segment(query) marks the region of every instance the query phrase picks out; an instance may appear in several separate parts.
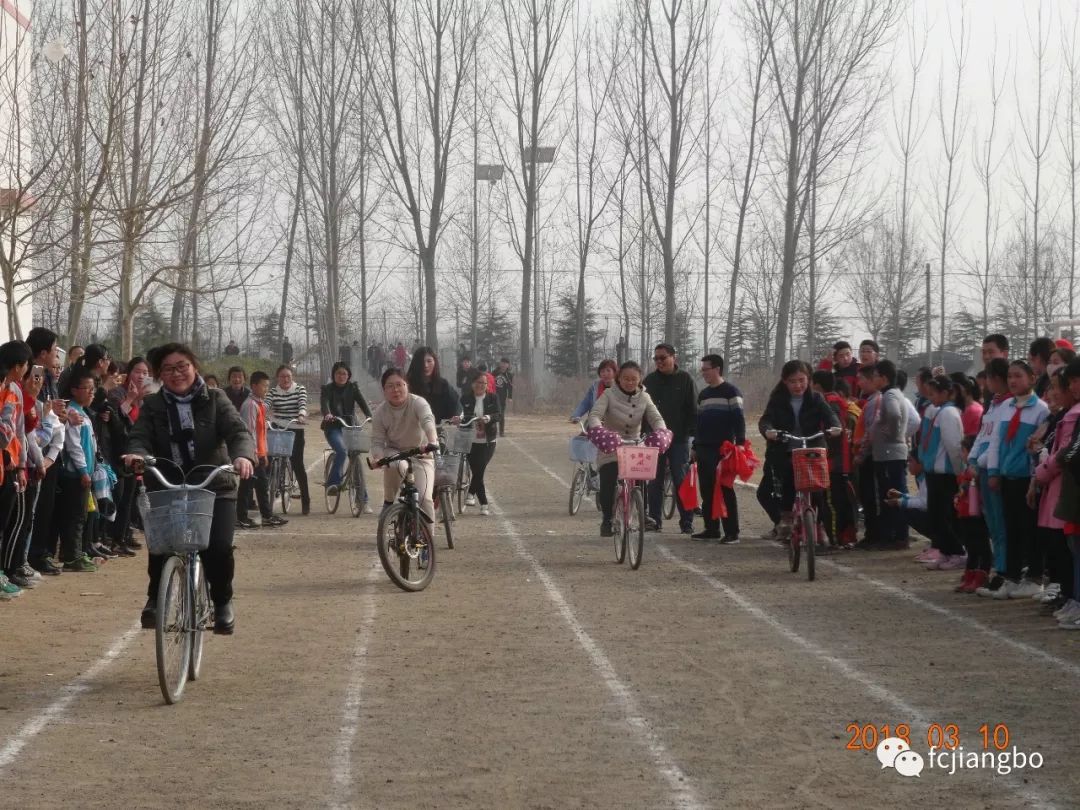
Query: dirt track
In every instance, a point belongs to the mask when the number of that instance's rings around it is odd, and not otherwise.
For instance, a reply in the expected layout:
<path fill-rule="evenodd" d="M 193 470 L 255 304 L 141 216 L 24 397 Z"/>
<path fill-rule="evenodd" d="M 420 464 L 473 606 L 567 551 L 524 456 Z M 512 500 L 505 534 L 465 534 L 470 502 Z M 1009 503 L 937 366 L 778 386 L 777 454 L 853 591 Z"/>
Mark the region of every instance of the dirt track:
<path fill-rule="evenodd" d="M 1033 603 L 998 602 L 954 595 L 951 574 L 923 572 L 906 553 L 846 553 L 821 564 L 816 583 L 787 571 L 783 551 L 755 538 L 766 526 L 750 491 L 740 494 L 745 542 L 735 547 L 693 543 L 673 531 L 648 536 L 640 571 L 615 564 L 610 541 L 598 538 L 598 516 L 586 505 L 575 519 L 566 515 L 566 428 L 558 420 L 518 418 L 498 448 L 489 476 L 497 515 L 459 518 L 455 551 L 440 550 L 436 580 L 423 594 L 401 593 L 385 578 L 374 551 L 374 516 L 325 515 L 319 496 L 311 517 L 294 516 L 284 530 L 238 533 L 237 635 L 209 640 L 203 676 L 175 707 L 164 707 L 156 684 L 152 633 L 134 629 L 145 590 L 144 559 L 109 561 L 98 574 L 66 574 L 0 608 L 0 797 L 6 807 L 643 807 L 1078 806 L 1079 800 L 1080 639 L 1037 617 Z M 1044 767 L 1001 776 L 982 770 L 945 774 L 928 766 L 917 780 L 880 768 L 873 751 L 847 751 L 848 724 L 911 724 L 914 748 L 925 756 L 927 724 L 957 724 L 965 751 L 981 750 L 980 724 L 1008 724 L 1012 746 L 1045 757 Z"/>

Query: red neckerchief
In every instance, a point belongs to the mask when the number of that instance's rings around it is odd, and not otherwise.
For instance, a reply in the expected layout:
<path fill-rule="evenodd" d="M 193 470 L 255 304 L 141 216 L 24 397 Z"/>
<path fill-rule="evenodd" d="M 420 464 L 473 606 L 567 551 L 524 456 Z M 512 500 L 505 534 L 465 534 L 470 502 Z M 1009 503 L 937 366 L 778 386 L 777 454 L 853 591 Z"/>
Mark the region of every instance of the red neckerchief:
<path fill-rule="evenodd" d="M 1016 398 L 1016 404 L 1014 412 L 1010 419 L 1007 430 L 1006 436 L 1006 440 L 1010 442 L 1014 439 L 1018 431 L 1022 415 L 1022 411 L 1025 407 L 1029 407 L 1032 403 L 1033 394 L 1029 394 L 1024 404 L 1020 404 L 1019 398 Z"/>

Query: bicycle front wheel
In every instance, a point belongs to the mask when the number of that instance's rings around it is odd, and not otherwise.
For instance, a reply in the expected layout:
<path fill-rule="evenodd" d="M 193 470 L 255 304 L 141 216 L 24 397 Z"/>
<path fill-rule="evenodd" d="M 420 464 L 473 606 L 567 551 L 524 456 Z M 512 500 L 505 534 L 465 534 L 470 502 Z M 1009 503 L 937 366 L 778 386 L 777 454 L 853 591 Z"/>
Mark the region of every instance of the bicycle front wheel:
<path fill-rule="evenodd" d="M 177 556 L 169 556 L 163 567 L 158 589 L 155 643 L 159 685 L 166 704 L 174 704 L 180 700 L 188 677 L 191 652 L 191 639 L 188 630 L 190 611 L 186 566 L 185 562 Z"/>
<path fill-rule="evenodd" d="M 644 528 L 644 501 L 641 487 L 635 486 L 631 494 L 630 505 L 630 512 L 625 528 L 627 535 L 627 541 L 630 565 L 633 570 L 637 570 L 641 564 L 643 552 Z"/>
<path fill-rule="evenodd" d="M 612 522 L 613 537 L 615 548 L 616 563 L 623 563 L 626 555 L 627 535 L 625 528 L 627 521 L 626 508 L 624 502 L 624 495 L 621 485 L 616 491 Z"/>
<path fill-rule="evenodd" d="M 802 526 L 801 521 L 797 521 L 792 524 L 790 535 L 788 539 L 788 547 L 789 567 L 791 572 L 798 572 L 800 566 L 801 552 L 801 545 L 805 541 L 802 536 Z"/>
<path fill-rule="evenodd" d="M 451 499 L 448 491 L 444 490 L 440 493 L 439 506 L 442 521 L 444 525 L 447 545 L 448 549 L 454 549 L 454 545 L 453 530 L 452 526 L 453 522 Z"/>
<path fill-rule="evenodd" d="M 292 490 L 294 482 L 294 476 L 291 462 L 287 459 L 283 459 L 281 469 L 281 489 L 280 498 L 283 514 L 288 514 L 292 498 Z"/>
<path fill-rule="evenodd" d="M 359 456 L 351 456 L 345 479 L 348 483 L 348 496 L 351 514 L 354 518 L 359 517 L 363 509 L 363 487 L 361 461 Z"/>
<path fill-rule="evenodd" d="M 395 503 L 386 509 L 380 517 L 378 526 L 377 547 L 380 560 L 386 573 L 394 584 L 406 591 L 415 592 L 425 589 L 433 579 L 435 568 L 435 550 L 429 533 L 419 525 L 423 520 L 402 503 Z"/>
<path fill-rule="evenodd" d="M 815 551 L 817 535 L 817 513 L 815 508 L 809 507 L 802 512 L 801 521 L 802 528 L 801 532 L 806 551 L 806 569 L 808 581 L 813 581 L 815 577 Z"/>
<path fill-rule="evenodd" d="M 205 634 L 211 623 L 212 616 L 209 586 L 205 578 L 201 561 L 196 554 L 194 566 L 194 589 L 195 597 L 192 615 L 192 635 L 191 654 L 188 672 L 189 680 L 196 681 L 200 675 L 204 646 Z"/>
<path fill-rule="evenodd" d="M 346 483 L 341 483 L 335 488 L 335 492 L 331 495 L 329 486 L 324 486 L 324 493 L 327 511 L 330 514 L 335 514 L 340 502 L 340 490 Z M 331 470 L 335 459 L 335 453 L 330 453 L 327 458 L 324 470 L 324 481 L 327 481 L 330 477 Z M 348 481 L 347 475 L 342 481 Z"/>
<path fill-rule="evenodd" d="M 468 456 L 462 456 L 458 471 L 456 490 L 456 505 L 458 514 L 463 514 L 465 509 L 468 494 L 468 490 L 471 484 L 471 468 L 469 467 Z"/>
<path fill-rule="evenodd" d="M 583 500 L 587 484 L 586 481 L 586 475 L 580 464 L 576 469 L 571 485 L 569 500 L 569 513 L 571 516 L 576 515 L 579 510 Z"/>

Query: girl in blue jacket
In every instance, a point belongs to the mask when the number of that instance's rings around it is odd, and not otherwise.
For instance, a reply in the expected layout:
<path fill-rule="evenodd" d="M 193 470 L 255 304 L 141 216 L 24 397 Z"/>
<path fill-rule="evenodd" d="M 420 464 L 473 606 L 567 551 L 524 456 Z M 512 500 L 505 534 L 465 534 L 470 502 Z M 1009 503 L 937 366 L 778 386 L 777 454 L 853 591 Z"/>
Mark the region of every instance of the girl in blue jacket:
<path fill-rule="evenodd" d="M 1008 388 L 1013 397 L 1005 403 L 986 452 L 989 486 L 1002 494 L 1006 541 L 1006 560 L 1005 583 L 992 596 L 997 599 L 1030 597 L 1041 589 L 1033 579 L 1042 575 L 1035 552 L 1036 512 L 1028 503 L 1027 494 L 1034 468 L 1034 460 L 1028 448 L 1028 441 L 1050 416 L 1048 406 L 1034 393 L 1035 373 L 1025 360 L 1013 360 L 1008 369 Z M 1022 571 L 1028 567 L 1028 579 L 1022 580 Z"/>

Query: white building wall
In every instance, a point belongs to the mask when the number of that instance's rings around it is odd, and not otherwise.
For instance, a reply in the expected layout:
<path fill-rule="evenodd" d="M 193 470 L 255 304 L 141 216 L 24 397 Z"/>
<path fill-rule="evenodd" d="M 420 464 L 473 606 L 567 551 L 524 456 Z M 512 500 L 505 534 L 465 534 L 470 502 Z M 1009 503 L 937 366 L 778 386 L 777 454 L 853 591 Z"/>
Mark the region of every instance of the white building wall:
<path fill-rule="evenodd" d="M 32 0 L 0 0 L 0 205 L 9 203 L 13 190 L 19 187 L 19 177 L 30 164 L 29 122 L 16 120 L 16 107 L 25 115 L 29 112 L 29 93 L 31 44 L 30 25 Z M 7 302 L 0 284 L 0 340 L 6 341 L 12 337 L 8 333 Z M 20 306 L 19 319 L 24 334 L 31 327 L 32 305 L 28 300 Z M 11 250 L 6 244 L 3 250 Z"/>

